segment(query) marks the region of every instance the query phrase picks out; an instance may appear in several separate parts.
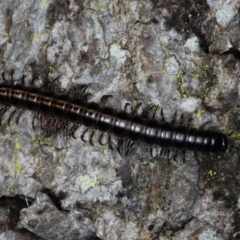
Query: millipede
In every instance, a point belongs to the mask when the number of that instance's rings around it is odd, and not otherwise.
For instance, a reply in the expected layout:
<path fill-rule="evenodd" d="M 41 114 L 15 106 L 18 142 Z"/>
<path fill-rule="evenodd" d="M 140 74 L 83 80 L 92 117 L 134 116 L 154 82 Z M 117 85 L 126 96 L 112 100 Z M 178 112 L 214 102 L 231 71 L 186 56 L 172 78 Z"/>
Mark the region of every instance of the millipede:
<path fill-rule="evenodd" d="M 69 134 L 74 137 L 74 133 L 78 127 L 82 125 L 88 128 L 81 134 L 81 139 L 85 141 L 84 136 L 88 129 L 92 129 L 90 136 L 90 143 L 93 144 L 92 140 L 95 130 L 99 130 L 101 133 L 98 141 L 102 144 L 102 138 L 104 133 L 108 133 L 108 143 L 111 148 L 111 135 L 115 135 L 121 143 L 125 138 L 129 141 L 128 146 L 138 141 L 143 142 L 151 146 L 154 145 L 159 146 L 164 149 L 188 150 L 196 152 L 203 152 L 207 153 L 222 152 L 226 151 L 229 147 L 227 135 L 217 130 L 205 130 L 202 128 L 198 129 L 181 124 L 177 124 L 165 120 L 162 110 L 160 120 L 155 119 L 155 114 L 158 108 L 157 106 L 151 105 L 144 109 L 141 114 L 137 114 L 137 108 L 130 113 L 126 111 L 127 104 L 123 110 L 116 110 L 105 105 L 108 99 L 112 95 L 106 95 L 102 97 L 99 103 L 88 101 L 88 94 L 87 90 L 89 86 L 85 84 L 73 86 L 66 94 L 60 93 L 56 93 L 51 86 L 51 82 L 47 81 L 42 88 L 34 86 L 34 77 L 29 87 L 25 85 L 23 75 L 21 83 L 14 84 L 12 70 L 10 81 L 6 79 L 5 74 L 1 73 L 3 81 L 0 85 L 0 101 L 3 106 L 0 110 L 0 122 L 6 111 L 12 106 L 16 107 L 10 114 L 8 120 L 9 123 L 13 116 L 17 114 L 17 124 L 23 111 L 28 110 L 34 112 L 34 116 L 32 120 L 32 127 L 35 128 L 34 123 L 36 118 L 40 118 L 44 115 L 51 116 L 46 124 L 53 126 L 55 130 L 62 129 L 66 129 Z"/>

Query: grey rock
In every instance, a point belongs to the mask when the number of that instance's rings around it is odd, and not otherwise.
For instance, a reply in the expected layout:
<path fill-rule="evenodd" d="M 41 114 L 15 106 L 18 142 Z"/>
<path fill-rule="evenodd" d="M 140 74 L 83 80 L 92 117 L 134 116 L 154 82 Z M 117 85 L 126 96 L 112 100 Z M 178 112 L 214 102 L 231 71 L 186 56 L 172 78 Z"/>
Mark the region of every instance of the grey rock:
<path fill-rule="evenodd" d="M 103 1 L 79 0 L 61 1 L 52 0 L 34 1 L 27 0 L 19 1 L 0 1 L 0 69 L 6 73 L 6 78 L 10 79 L 10 72 L 14 68 L 14 81 L 19 81 L 24 74 L 27 85 L 36 76 L 36 85 L 40 87 L 45 80 L 55 81 L 56 89 L 67 90 L 76 84 L 90 84 L 91 101 L 98 102 L 103 95 L 112 93 L 113 97 L 107 105 L 120 110 L 128 101 L 134 106 L 139 102 L 155 104 L 163 108 L 166 120 L 171 121 L 177 109 L 177 123 L 183 111 L 186 125 L 189 117 L 194 118 L 193 125 L 198 127 L 209 121 L 216 127 L 226 133 L 236 133 L 230 120 L 232 115 L 238 112 L 239 92 L 239 61 L 238 56 L 240 29 L 239 24 L 238 1 L 202 1 L 198 4 L 192 0 L 190 5 L 185 1 L 164 0 L 140 1 Z M 21 210 L 21 217 L 17 229 L 9 230 L 9 219 L 7 213 L 0 207 L 1 212 L 0 223 L 3 227 L 0 234 L 3 239 L 14 238 L 20 228 L 33 232 L 38 237 L 45 239 L 87 239 L 97 235 L 100 239 L 171 239 L 174 235 L 180 239 L 192 238 L 227 239 L 227 235 L 234 236 L 239 231 L 235 227 L 238 218 L 236 213 L 239 196 L 238 155 L 232 151 L 223 156 L 200 156 L 198 162 L 193 154 L 187 152 L 185 165 L 182 161 L 181 154 L 177 156 L 177 164 L 171 156 L 169 165 L 166 158 L 153 158 L 144 144 L 137 144 L 135 151 L 127 156 L 120 156 L 116 150 L 111 151 L 107 146 L 100 146 L 97 142 L 100 133 L 95 133 L 94 146 L 83 143 L 79 139 L 85 128 L 81 127 L 75 133 L 76 139 L 57 136 L 47 137 L 47 130 L 40 131 L 39 125 L 34 132 L 32 126 L 33 112 L 24 111 L 17 126 L 15 115 L 12 124 L 6 124 L 12 108 L 2 117 L 0 153 L 0 197 L 24 196 L 34 204 Z M 56 208 L 47 195 L 40 192 L 44 189 L 50 189 L 61 205 L 61 209 Z M 159 153 L 159 149 L 154 148 L 154 153 Z"/>

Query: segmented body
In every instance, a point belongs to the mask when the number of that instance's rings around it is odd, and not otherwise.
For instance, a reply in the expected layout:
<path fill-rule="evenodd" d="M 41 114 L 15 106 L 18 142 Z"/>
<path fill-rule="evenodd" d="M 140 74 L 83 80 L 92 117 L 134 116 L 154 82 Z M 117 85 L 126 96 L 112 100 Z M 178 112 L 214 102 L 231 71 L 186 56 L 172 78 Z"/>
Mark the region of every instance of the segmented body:
<path fill-rule="evenodd" d="M 45 91 L 39 88 L 33 87 L 29 87 L 22 85 L 17 85 L 2 83 L 0 86 L 0 103 L 8 106 L 11 105 L 17 108 L 27 109 L 32 111 L 50 115 L 92 128 L 100 130 L 102 132 L 112 133 L 118 137 L 123 137 L 131 139 L 133 141 L 142 141 L 150 145 L 155 144 L 165 148 L 173 147 L 174 148 L 202 152 L 218 152 L 225 151 L 228 147 L 228 141 L 226 135 L 218 131 L 204 130 L 200 129 L 200 130 L 179 125 L 174 125 L 169 122 L 146 118 L 140 115 L 132 115 L 124 111 L 118 111 L 109 107 L 103 107 L 95 102 L 88 102 L 82 98 L 73 98 L 65 94 L 57 94 L 52 91 Z"/>

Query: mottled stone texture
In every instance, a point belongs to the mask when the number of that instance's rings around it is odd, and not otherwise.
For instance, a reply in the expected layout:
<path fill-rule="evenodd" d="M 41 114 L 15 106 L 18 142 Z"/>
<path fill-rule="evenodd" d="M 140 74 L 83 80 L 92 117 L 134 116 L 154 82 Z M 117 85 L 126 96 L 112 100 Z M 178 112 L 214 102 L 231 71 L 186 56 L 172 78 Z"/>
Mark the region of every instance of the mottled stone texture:
<path fill-rule="evenodd" d="M 176 118 L 179 122 L 181 112 L 185 114 L 185 125 L 189 117 L 193 118 L 193 125 L 199 127 L 205 122 L 212 121 L 207 127 L 216 127 L 229 135 L 231 144 L 238 145 L 239 135 L 239 98 L 240 30 L 239 1 L 235 0 L 222 1 L 204 0 L 139 0 L 135 1 L 103 0 L 43 0 L 39 1 L 25 0 L 0 0 L 0 69 L 10 79 L 10 73 L 14 68 L 14 79 L 17 83 L 23 74 L 27 85 L 35 76 L 38 87 L 47 79 L 54 82 L 56 88 L 67 91 L 73 84 L 90 83 L 91 100 L 97 102 L 106 93 L 114 96 L 107 104 L 119 110 L 129 101 L 133 106 L 141 101 L 145 106 L 151 103 L 163 108 L 166 119 L 171 120 L 175 112 L 179 113 Z M 108 146 L 101 146 L 97 143 L 99 132 L 94 138 L 95 147 L 78 139 L 84 128 L 79 128 L 75 134 L 76 139 L 57 136 L 49 136 L 46 129 L 33 131 L 32 126 L 33 113 L 25 110 L 17 126 L 14 120 L 8 125 L 7 120 L 13 107 L 2 117 L 0 155 L 0 239 L 104 239 L 108 240 L 161 239 L 210 239 L 240 239 L 239 187 L 240 171 L 238 150 L 232 149 L 227 153 L 219 155 L 205 155 L 196 157 L 187 152 L 185 165 L 181 159 L 181 153 L 177 154 L 177 163 L 171 156 L 168 162 L 165 156 L 152 157 L 145 145 L 139 143 L 131 154 L 126 156 L 117 154 L 116 148 L 110 150 Z M 13 211 L 6 202 L 12 201 Z M 154 148 L 154 153 L 160 152 Z"/>

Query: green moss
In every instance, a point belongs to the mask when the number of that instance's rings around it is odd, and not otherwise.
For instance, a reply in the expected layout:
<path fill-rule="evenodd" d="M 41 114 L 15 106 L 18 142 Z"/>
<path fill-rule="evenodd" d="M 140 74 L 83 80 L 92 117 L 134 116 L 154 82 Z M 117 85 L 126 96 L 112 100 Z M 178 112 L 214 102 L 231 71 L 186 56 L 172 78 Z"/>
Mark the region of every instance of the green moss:
<path fill-rule="evenodd" d="M 79 186 L 82 192 L 84 193 L 89 189 L 94 187 L 99 186 L 99 181 L 100 175 L 99 177 L 98 173 L 92 173 L 92 175 L 84 175 L 80 177 L 79 182 L 80 185 Z"/>
<path fill-rule="evenodd" d="M 170 56 L 169 52 L 168 47 L 167 45 L 163 45 L 162 48 L 163 53 L 164 51 L 165 57 L 165 58 L 169 58 Z"/>
<path fill-rule="evenodd" d="M 45 7 L 48 3 L 48 0 L 43 0 L 43 4 Z"/>
<path fill-rule="evenodd" d="M 38 34 L 34 34 L 32 40 L 33 45 L 34 43 L 38 42 L 39 38 Z"/>
<path fill-rule="evenodd" d="M 182 77 L 182 73 L 177 73 L 176 76 L 177 79 L 181 79 Z"/>
<path fill-rule="evenodd" d="M 178 89 L 180 93 L 183 98 L 188 98 L 189 94 L 187 93 L 186 89 L 183 88 L 182 83 L 180 80 L 178 84 Z"/>
<path fill-rule="evenodd" d="M 35 138 L 36 137 L 32 137 L 31 142 L 34 143 L 38 144 L 39 146 L 43 146 L 44 144 L 43 140 L 39 137 Z"/>
<path fill-rule="evenodd" d="M 240 141 L 240 132 L 236 131 L 229 131 L 230 135 L 231 135 L 231 139 L 237 141 L 237 140 Z"/>
<path fill-rule="evenodd" d="M 55 69 L 51 66 L 49 66 L 48 71 L 48 75 L 50 75 L 54 70 Z"/>
<path fill-rule="evenodd" d="M 192 31 L 190 27 L 188 22 L 185 22 L 184 25 L 181 30 L 182 33 L 192 33 Z"/>
<path fill-rule="evenodd" d="M 202 116 L 205 112 L 202 108 L 201 110 L 198 110 L 196 116 L 198 117 L 196 118 L 201 118 Z"/>
<path fill-rule="evenodd" d="M 207 70 L 211 67 L 209 66 L 211 65 L 207 64 L 202 67 L 206 70 Z"/>
<path fill-rule="evenodd" d="M 21 23 L 20 24 L 25 22 L 25 19 L 24 18 L 20 18 L 17 22 L 17 23 Z"/>
<path fill-rule="evenodd" d="M 21 148 L 21 145 L 17 142 L 15 144 L 15 148 L 18 152 Z"/>
<path fill-rule="evenodd" d="M 11 120 L 8 124 L 9 128 L 10 127 L 13 125 L 14 121 Z"/>
<path fill-rule="evenodd" d="M 25 172 L 25 170 L 21 167 L 20 160 L 18 159 L 16 159 L 15 164 L 15 170 L 16 174 L 24 174 Z"/>
<path fill-rule="evenodd" d="M 59 68 L 59 71 L 63 72 L 65 69 L 65 68 L 62 64 Z"/>
<path fill-rule="evenodd" d="M 96 12 L 100 12 L 102 10 L 106 10 L 108 5 L 108 1 L 106 2 L 102 2 L 96 5 Z"/>
<path fill-rule="evenodd" d="M 5 31 L 4 30 L 3 36 L 5 37 L 9 37 L 9 32 Z"/>
<path fill-rule="evenodd" d="M 14 181 L 10 181 L 8 185 L 9 190 L 10 189 L 14 188 L 15 184 L 15 182 Z"/>
<path fill-rule="evenodd" d="M 21 166 L 19 158 L 19 151 L 21 148 L 21 146 L 17 140 L 15 143 L 15 170 L 16 174 L 23 174 L 25 171 Z"/>
<path fill-rule="evenodd" d="M 109 161 L 111 165 L 111 166 L 115 166 L 116 164 L 114 160 L 112 159 L 109 160 Z"/>
<path fill-rule="evenodd" d="M 217 175 L 217 172 L 213 171 L 214 170 L 210 170 L 209 169 L 208 174 L 210 177 L 215 177 L 213 176 Z"/>
<path fill-rule="evenodd" d="M 158 211 L 160 209 L 161 211 L 162 207 L 160 204 L 156 204 L 154 207 L 154 211 Z"/>
<path fill-rule="evenodd" d="M 110 61 L 106 61 L 105 64 L 106 68 L 110 68 L 111 64 L 110 65 Z"/>
<path fill-rule="evenodd" d="M 200 76 L 199 73 L 197 73 L 194 75 L 194 79 L 199 80 Z"/>

